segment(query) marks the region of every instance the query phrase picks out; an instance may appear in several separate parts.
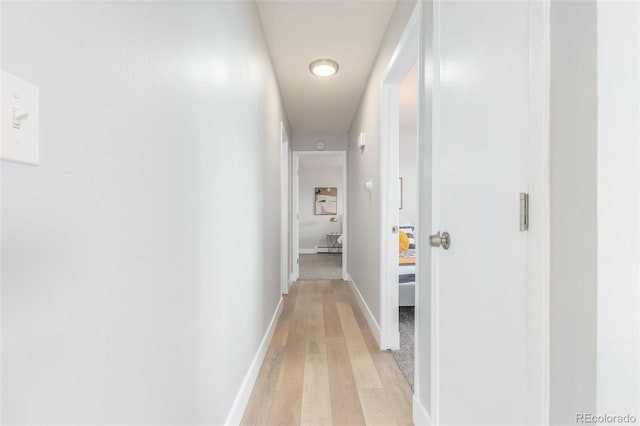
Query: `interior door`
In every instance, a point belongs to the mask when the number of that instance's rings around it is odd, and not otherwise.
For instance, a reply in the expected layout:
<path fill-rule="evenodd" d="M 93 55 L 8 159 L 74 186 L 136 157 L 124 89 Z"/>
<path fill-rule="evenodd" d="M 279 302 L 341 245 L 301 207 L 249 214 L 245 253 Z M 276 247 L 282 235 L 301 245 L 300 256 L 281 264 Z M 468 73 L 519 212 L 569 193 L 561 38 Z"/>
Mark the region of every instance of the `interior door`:
<path fill-rule="evenodd" d="M 432 308 L 434 313 L 433 367 L 432 412 L 435 424 L 526 424 L 532 410 L 528 377 L 528 357 L 527 322 L 527 233 L 519 229 L 519 193 L 527 192 L 530 94 L 530 7 L 527 1 L 453 1 L 436 3 L 434 10 L 434 72 L 433 105 L 434 109 L 433 232 L 446 231 L 450 234 L 450 247 L 446 250 L 441 246 L 432 250 L 434 296 Z"/>

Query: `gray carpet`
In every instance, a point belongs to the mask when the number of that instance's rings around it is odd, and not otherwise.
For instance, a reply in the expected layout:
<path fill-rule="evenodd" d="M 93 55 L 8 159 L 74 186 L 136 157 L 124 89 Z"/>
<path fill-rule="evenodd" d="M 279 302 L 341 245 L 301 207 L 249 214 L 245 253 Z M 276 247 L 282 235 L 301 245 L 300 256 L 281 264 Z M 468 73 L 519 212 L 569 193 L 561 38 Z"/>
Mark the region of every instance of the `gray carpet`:
<path fill-rule="evenodd" d="M 392 353 L 400 369 L 407 380 L 412 390 L 413 390 L 414 378 L 414 356 L 415 352 L 414 345 L 414 307 L 399 307 L 400 350 Z"/>
<path fill-rule="evenodd" d="M 298 280 L 313 280 L 334 279 L 338 280 L 342 279 L 342 254 L 324 253 L 317 254 L 300 254 L 299 276 Z"/>

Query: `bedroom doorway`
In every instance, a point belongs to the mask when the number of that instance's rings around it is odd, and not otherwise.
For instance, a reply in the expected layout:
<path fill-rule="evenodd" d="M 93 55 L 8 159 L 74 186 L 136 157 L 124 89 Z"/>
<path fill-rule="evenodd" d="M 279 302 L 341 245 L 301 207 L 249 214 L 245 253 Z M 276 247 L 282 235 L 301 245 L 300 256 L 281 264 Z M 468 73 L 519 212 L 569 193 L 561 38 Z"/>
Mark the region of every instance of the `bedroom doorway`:
<path fill-rule="evenodd" d="M 412 389 L 414 385 L 415 327 L 415 294 L 418 283 L 416 272 L 416 244 L 415 237 L 418 233 L 418 159 L 417 155 L 418 147 L 418 79 L 417 62 L 414 63 L 399 84 L 399 147 L 398 158 L 399 204 L 398 259 L 392 259 L 392 263 L 397 261 L 398 267 L 397 281 L 399 294 L 398 309 L 399 349 L 393 352 L 393 356 Z"/>
<path fill-rule="evenodd" d="M 293 156 L 293 234 L 292 239 L 294 272 L 291 281 L 322 280 L 328 279 L 344 280 L 346 275 L 346 246 L 347 242 L 346 231 L 346 153 L 342 151 L 294 151 Z"/>
<path fill-rule="evenodd" d="M 416 8 L 399 42 L 383 82 L 381 105 L 381 142 L 380 146 L 381 170 L 381 223 L 380 238 L 381 349 L 391 349 L 396 362 L 414 392 L 414 374 L 416 351 L 415 316 L 417 312 L 416 293 L 418 287 L 428 283 L 418 283 L 416 234 L 419 228 L 418 217 L 418 63 L 419 18 Z"/>

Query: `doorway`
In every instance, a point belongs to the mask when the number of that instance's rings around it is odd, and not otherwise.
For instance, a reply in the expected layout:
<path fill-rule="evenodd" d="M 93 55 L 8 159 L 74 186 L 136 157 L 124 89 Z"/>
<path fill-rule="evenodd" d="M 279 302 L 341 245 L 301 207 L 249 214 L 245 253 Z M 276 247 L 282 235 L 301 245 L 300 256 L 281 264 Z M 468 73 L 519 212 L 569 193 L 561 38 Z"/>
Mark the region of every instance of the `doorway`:
<path fill-rule="evenodd" d="M 419 228 L 418 213 L 418 92 L 419 7 L 416 7 L 399 42 L 383 81 L 381 103 L 381 163 L 380 280 L 381 310 L 381 349 L 391 349 L 398 365 L 414 393 L 416 345 L 415 320 L 417 307 L 418 266 L 416 236 Z M 426 289 L 429 282 L 424 282 Z"/>
<path fill-rule="evenodd" d="M 295 151 L 293 155 L 293 195 L 292 199 L 293 215 L 293 234 L 292 238 L 293 256 L 293 281 L 334 279 L 335 280 L 345 280 L 345 275 L 347 237 L 346 228 L 346 153 L 341 151 L 316 152 L 312 151 Z"/>
<path fill-rule="evenodd" d="M 396 351 L 400 349 L 399 317 L 400 296 L 402 293 L 402 303 L 408 307 L 415 306 L 416 272 L 416 248 L 414 236 L 418 226 L 417 195 L 417 122 L 418 110 L 417 97 L 418 83 L 419 11 L 416 7 L 399 42 L 383 82 L 381 105 L 381 168 L 380 172 L 381 190 L 380 268 L 381 322 L 381 349 L 390 349 Z M 409 238 L 410 252 L 404 251 L 406 257 L 404 261 L 399 255 L 399 237 Z M 400 170 L 401 133 L 403 137 L 403 159 L 404 171 Z M 399 262 L 407 262 L 402 267 Z M 404 105 L 401 109 L 401 97 Z"/>
<path fill-rule="evenodd" d="M 393 352 L 393 356 L 406 379 L 412 389 L 414 385 L 415 339 L 415 297 L 416 289 L 419 284 L 416 273 L 416 235 L 419 235 L 418 218 L 418 159 L 417 155 L 418 147 L 417 123 L 418 115 L 418 77 L 417 62 L 414 63 L 400 82 L 399 89 L 399 114 L 398 191 L 399 195 L 398 200 L 399 220 L 398 257 L 391 259 L 390 268 L 398 267 L 397 281 L 388 285 L 398 285 L 399 296 L 398 301 L 399 349 Z"/>

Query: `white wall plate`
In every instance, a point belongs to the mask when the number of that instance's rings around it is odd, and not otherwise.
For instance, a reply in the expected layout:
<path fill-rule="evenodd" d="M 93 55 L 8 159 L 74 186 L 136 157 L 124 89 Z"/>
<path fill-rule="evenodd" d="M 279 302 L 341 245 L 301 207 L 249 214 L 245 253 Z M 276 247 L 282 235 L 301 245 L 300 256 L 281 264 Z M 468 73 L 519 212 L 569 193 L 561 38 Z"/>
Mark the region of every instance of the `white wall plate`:
<path fill-rule="evenodd" d="M 1 79 L 1 94 L 2 98 L 1 113 L 0 159 L 35 165 L 39 164 L 39 88 L 6 72 L 2 71 Z"/>
<path fill-rule="evenodd" d="M 361 132 L 358 137 L 358 142 L 357 140 L 358 147 L 360 150 L 364 150 L 366 143 L 365 137 L 365 133 L 363 132 Z"/>

